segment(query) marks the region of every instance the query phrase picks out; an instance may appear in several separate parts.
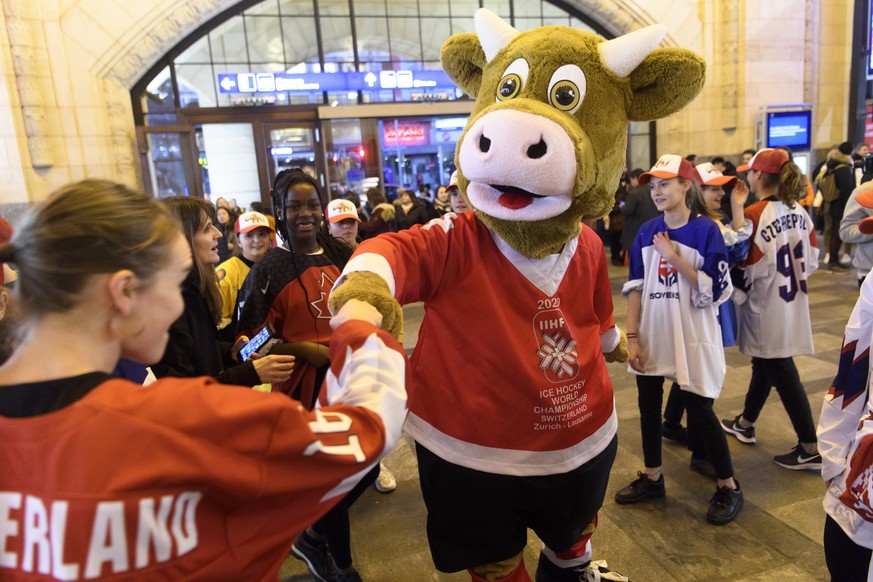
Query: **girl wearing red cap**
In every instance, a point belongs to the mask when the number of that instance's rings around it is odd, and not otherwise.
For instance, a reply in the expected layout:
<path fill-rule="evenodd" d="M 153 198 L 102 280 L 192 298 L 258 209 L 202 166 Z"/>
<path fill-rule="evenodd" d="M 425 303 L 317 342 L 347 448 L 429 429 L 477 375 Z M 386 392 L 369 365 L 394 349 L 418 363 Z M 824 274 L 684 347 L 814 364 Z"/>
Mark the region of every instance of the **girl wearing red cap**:
<path fill-rule="evenodd" d="M 653 201 L 663 215 L 646 222 L 640 229 L 629 253 L 629 279 L 621 292 L 628 298 L 627 332 L 630 372 L 637 374 L 638 400 L 645 469 L 631 484 L 616 493 L 615 498 L 618 504 L 631 504 L 665 496 L 665 482 L 661 469 L 661 409 L 664 379 L 669 378 L 679 384 L 688 414 L 689 426 L 704 445 L 714 465 L 717 478 L 717 489 L 711 500 L 706 519 L 714 525 L 724 525 L 735 519 L 743 505 L 743 493 L 735 479 L 728 446 L 712 408 L 714 400 L 720 393 L 725 373 L 724 353 L 717 315 L 719 305 L 731 297 L 732 288 L 728 273 L 728 255 L 720 229 L 711 218 L 692 212 L 690 205 L 696 191 L 694 169 L 689 162 L 676 155 L 663 155 L 650 171 L 640 176 L 640 184 L 650 184 Z"/>
<path fill-rule="evenodd" d="M 751 190 L 758 194 L 760 201 L 745 209 L 745 216 L 753 225 L 749 253 L 742 263 L 733 300 L 738 306 L 739 334 L 739 351 L 752 357 L 752 376 L 742 412 L 733 419 L 722 420 L 723 429 L 745 444 L 754 444 L 756 440 L 754 426 L 771 390 L 775 385 L 799 441 L 791 452 L 773 457 L 776 464 L 792 470 L 821 469 L 822 459 L 818 452 L 815 428 L 808 399 L 792 356 L 814 353 L 806 281 L 818 265 L 818 251 L 815 231 L 810 217 L 796 202 L 806 194 L 804 175 L 783 150 L 762 148 L 746 166 L 739 167 L 737 171 L 747 171 Z"/>

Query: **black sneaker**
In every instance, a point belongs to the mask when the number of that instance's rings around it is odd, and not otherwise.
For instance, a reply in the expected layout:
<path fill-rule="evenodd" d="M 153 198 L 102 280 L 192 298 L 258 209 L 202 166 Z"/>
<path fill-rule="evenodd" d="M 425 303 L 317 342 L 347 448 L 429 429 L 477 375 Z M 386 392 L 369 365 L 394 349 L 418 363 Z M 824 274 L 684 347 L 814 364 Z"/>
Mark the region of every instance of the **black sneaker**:
<path fill-rule="evenodd" d="M 336 582 L 363 582 L 359 572 L 353 569 L 348 572 L 341 572 L 341 571 L 337 573 Z"/>
<path fill-rule="evenodd" d="M 662 423 L 662 438 L 666 441 L 684 445 L 687 441 L 687 429 L 680 424 L 676 425 L 669 425 L 666 421 Z"/>
<path fill-rule="evenodd" d="M 744 500 L 742 491 L 739 483 L 735 480 L 737 487 L 734 491 L 727 486 L 719 487 L 711 499 L 706 518 L 709 523 L 715 525 L 726 525 L 735 519 L 743 506 Z"/>
<path fill-rule="evenodd" d="M 709 457 L 698 459 L 692 456 L 690 462 L 690 468 L 696 472 L 710 479 L 715 480 L 718 478 L 713 463 Z"/>
<path fill-rule="evenodd" d="M 598 561 L 590 562 L 584 565 L 570 568 L 561 568 L 550 561 L 545 555 L 541 552 L 535 577 L 536 582 L 594 582 L 598 581 L 611 582 L 629 582 L 628 578 L 609 569 L 606 561 Z"/>
<path fill-rule="evenodd" d="M 638 472 L 638 478 L 626 487 L 618 491 L 615 495 L 615 501 L 619 504 L 633 504 L 644 501 L 648 499 L 660 498 L 665 496 L 665 486 L 663 474 L 659 477 L 658 481 L 651 481 L 644 472 Z"/>
<path fill-rule="evenodd" d="M 291 551 L 291 555 L 300 560 L 304 561 L 312 574 L 316 579 L 322 582 L 335 582 L 337 578 L 337 570 L 334 561 L 324 540 L 312 544 L 302 532 L 294 541 Z"/>
<path fill-rule="evenodd" d="M 780 466 L 792 470 L 804 470 L 808 469 L 821 471 L 822 466 L 822 456 L 817 452 L 813 454 L 808 454 L 804 451 L 802 446 L 798 444 L 787 454 L 775 456 L 773 461 Z"/>
<path fill-rule="evenodd" d="M 734 420 L 724 419 L 720 420 L 723 431 L 734 436 L 743 444 L 755 444 L 756 442 L 755 431 L 754 426 L 747 428 L 742 428 L 739 424 L 740 414 Z"/>

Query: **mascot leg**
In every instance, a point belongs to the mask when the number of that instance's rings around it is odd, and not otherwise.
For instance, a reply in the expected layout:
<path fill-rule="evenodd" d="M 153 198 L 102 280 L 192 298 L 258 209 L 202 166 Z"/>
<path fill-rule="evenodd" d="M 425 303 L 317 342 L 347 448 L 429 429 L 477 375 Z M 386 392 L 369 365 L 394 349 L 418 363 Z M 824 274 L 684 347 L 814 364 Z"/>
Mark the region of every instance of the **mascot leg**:
<path fill-rule="evenodd" d="M 524 566 L 523 552 L 517 555 L 502 561 L 475 567 L 467 570 L 473 582 L 499 581 L 502 582 L 532 582 Z"/>
<path fill-rule="evenodd" d="M 536 577 L 536 582 L 558 582 L 583 580 L 593 582 L 629 582 L 628 578 L 617 573 L 609 570 L 605 561 L 591 562 L 591 537 L 597 526 L 597 515 L 594 519 L 585 529 L 577 542 L 566 551 L 556 551 L 544 546 L 540 554 Z"/>

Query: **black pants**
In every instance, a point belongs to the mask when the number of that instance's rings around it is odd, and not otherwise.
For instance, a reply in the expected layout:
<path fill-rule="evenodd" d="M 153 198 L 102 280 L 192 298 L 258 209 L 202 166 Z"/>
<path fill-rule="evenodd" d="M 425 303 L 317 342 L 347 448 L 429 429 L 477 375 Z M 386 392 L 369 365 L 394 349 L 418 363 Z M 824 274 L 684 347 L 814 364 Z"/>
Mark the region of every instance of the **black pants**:
<path fill-rule="evenodd" d="M 565 473 L 536 476 L 519 476 L 488 473 L 456 465 L 441 458 L 420 444 L 416 443 L 421 490 L 427 512 L 427 535 L 434 564 L 440 572 L 454 572 L 507 559 L 521 552 L 527 544 L 528 529 L 533 530 L 546 547 L 558 553 L 567 551 L 577 543 L 585 530 L 594 521 L 604 499 L 610 472 L 617 450 L 617 436 L 605 449 L 586 463 Z"/>
<path fill-rule="evenodd" d="M 685 407 L 684 400 L 682 396 L 682 391 L 678 384 L 674 382 L 671 387 L 664 410 L 663 415 L 665 422 L 671 425 L 680 425 L 685 411 Z"/>
<path fill-rule="evenodd" d="M 349 493 L 326 514 L 311 527 L 325 538 L 331 553 L 338 568 L 349 568 L 352 564 L 350 533 L 349 509 L 361 495 L 378 477 L 380 470 L 380 465 L 376 464 Z"/>
<path fill-rule="evenodd" d="M 682 390 L 682 397 L 687 413 L 689 435 L 693 434 L 696 442 L 701 442 L 712 461 L 719 479 L 727 479 L 733 476 L 733 468 L 725 435 L 712 408 L 714 400 Z M 662 466 L 661 433 L 661 418 L 664 378 L 659 376 L 636 375 L 643 451 L 645 466 L 651 468 Z"/>
<path fill-rule="evenodd" d="M 848 537 L 836 521 L 827 515 L 824 531 L 824 549 L 827 566 L 831 576 L 831 582 L 867 582 L 872 550 L 858 545 Z"/>
<path fill-rule="evenodd" d="M 779 358 L 769 359 L 752 357 L 752 375 L 742 415 L 749 422 L 756 422 L 773 386 L 775 386 L 800 443 L 817 443 L 815 424 L 813 420 L 809 401 L 792 358 Z"/>

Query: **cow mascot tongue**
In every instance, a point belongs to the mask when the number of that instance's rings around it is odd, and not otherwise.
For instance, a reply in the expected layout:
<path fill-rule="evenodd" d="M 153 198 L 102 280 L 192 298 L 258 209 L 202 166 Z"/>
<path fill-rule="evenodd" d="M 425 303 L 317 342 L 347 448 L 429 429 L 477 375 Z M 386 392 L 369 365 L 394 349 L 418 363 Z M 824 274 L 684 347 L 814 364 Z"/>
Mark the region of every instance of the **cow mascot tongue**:
<path fill-rule="evenodd" d="M 399 337 L 402 332 L 402 304 L 423 301 L 426 313 L 411 361 L 407 431 L 416 441 L 421 486 L 428 512 L 427 534 L 435 566 L 445 572 L 468 570 L 473 580 L 530 581 L 522 556 L 529 528 L 544 542 L 536 570 L 536 580 L 627 579 L 591 559 L 591 541 L 616 450 L 617 417 L 606 362 L 627 360 L 626 341 L 615 324 L 604 249 L 599 238 L 579 221 L 604 215 L 610 208 L 625 159 L 628 121 L 649 121 L 678 111 L 695 97 L 704 83 L 705 62 L 688 50 L 656 48 L 666 32 L 659 24 L 607 42 L 595 34 L 566 27 L 543 27 L 520 33 L 483 8 L 475 13 L 476 33 L 455 34 L 442 46 L 441 60 L 446 73 L 477 102 L 455 153 L 461 190 L 473 212 L 446 215 L 423 226 L 370 239 L 360 246 L 337 283 L 330 300 L 334 311 L 352 297 L 372 303 L 383 315 L 383 327 Z"/>

